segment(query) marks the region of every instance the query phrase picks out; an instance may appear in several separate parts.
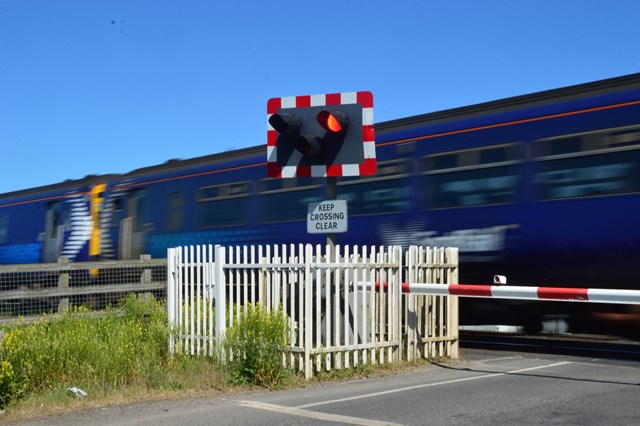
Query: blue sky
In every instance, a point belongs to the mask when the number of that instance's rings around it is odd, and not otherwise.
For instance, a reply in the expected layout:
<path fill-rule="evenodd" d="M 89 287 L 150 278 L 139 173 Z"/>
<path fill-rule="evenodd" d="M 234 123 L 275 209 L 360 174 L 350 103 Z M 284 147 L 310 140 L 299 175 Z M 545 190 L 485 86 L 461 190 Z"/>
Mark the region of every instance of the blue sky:
<path fill-rule="evenodd" d="M 122 173 L 175 158 L 189 158 L 266 143 L 266 102 L 271 97 L 367 90 L 374 94 L 374 122 L 384 121 L 607 78 L 640 72 L 640 2 L 636 0 L 369 0 L 249 0 L 243 1 L 145 0 L 0 0 L 0 193 L 84 177 L 88 174 Z"/>

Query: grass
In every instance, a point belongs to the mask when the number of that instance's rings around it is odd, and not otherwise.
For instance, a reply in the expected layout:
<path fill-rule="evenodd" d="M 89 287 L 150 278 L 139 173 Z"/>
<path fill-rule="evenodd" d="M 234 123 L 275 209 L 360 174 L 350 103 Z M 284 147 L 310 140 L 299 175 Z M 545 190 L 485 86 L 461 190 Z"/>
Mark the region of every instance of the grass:
<path fill-rule="evenodd" d="M 165 304 L 152 298 L 140 298 L 130 295 L 98 317 L 86 309 L 76 308 L 54 318 L 45 316 L 34 323 L 17 322 L 3 328 L 4 337 L 0 342 L 0 412 L 6 410 L 0 419 L 20 418 L 66 411 L 73 409 L 118 404 L 151 399 L 206 395 L 260 388 L 270 389 L 306 385 L 303 376 L 282 367 L 282 350 L 288 339 L 288 321 L 279 310 L 268 312 L 257 305 L 248 306 L 245 314 L 239 316 L 227 331 L 223 351 L 227 361 L 224 365 L 214 357 L 194 357 L 181 353 L 170 354 L 168 343 L 169 333 Z M 396 373 L 399 369 L 385 366 L 362 366 L 357 368 L 317 374 L 316 380 L 336 380 Z M 80 400 L 67 390 L 72 385 L 86 392 L 89 396 Z"/>
<path fill-rule="evenodd" d="M 75 386 L 90 391 L 95 395 L 105 395 L 124 386 L 141 385 L 152 387 L 162 386 L 162 374 L 170 361 L 167 344 L 168 334 L 166 316 L 160 303 L 152 299 L 138 299 L 133 295 L 122 300 L 118 307 L 109 309 L 101 318 L 96 318 L 85 308 L 76 308 L 55 319 L 45 316 L 33 323 L 16 323 L 4 329 L 4 337 L 0 345 L 0 408 L 33 395 L 56 392 L 63 387 Z"/>
<path fill-rule="evenodd" d="M 45 316 L 32 323 L 18 321 L 3 328 L 3 337 L 0 343 L 0 411 L 4 411 L 3 417 L 46 411 L 57 412 L 88 404 L 96 405 L 189 395 L 211 394 L 235 388 L 276 387 L 296 383 L 297 378 L 283 368 L 281 349 L 288 339 L 288 323 L 280 311 L 268 312 L 257 305 L 248 306 L 245 314 L 240 316 L 228 330 L 223 350 L 229 362 L 223 365 L 216 357 L 192 357 L 178 350 L 173 354 L 169 353 L 169 332 L 165 304 L 153 298 L 141 298 L 131 295 L 98 316 L 84 308 L 74 308 L 59 316 L 51 317 Z M 79 388 L 88 394 L 87 398 L 79 399 L 67 389 L 73 386 Z"/>

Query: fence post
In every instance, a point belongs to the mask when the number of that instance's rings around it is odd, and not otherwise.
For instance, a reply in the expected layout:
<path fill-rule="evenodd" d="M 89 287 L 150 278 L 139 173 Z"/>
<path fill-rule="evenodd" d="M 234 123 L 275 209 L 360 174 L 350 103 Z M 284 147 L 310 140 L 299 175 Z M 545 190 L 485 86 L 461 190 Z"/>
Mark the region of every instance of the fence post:
<path fill-rule="evenodd" d="M 143 283 L 151 283 L 152 273 L 151 269 L 144 269 L 142 275 L 141 273 L 140 282 Z M 140 260 L 143 261 L 150 261 L 151 259 L 151 255 L 145 254 L 141 254 L 140 256 Z"/>
<path fill-rule="evenodd" d="M 176 315 L 176 305 L 174 291 L 176 291 L 175 278 L 177 271 L 175 265 L 175 249 L 169 247 L 167 257 L 167 310 L 169 330 L 169 350 L 170 354 L 174 355 L 174 335 Z"/>
<path fill-rule="evenodd" d="M 451 338 L 453 339 L 451 345 L 451 353 L 448 355 L 453 359 L 458 359 L 459 357 L 459 297 L 452 296 L 454 297 L 449 297 L 450 301 L 449 305 L 450 307 L 450 320 L 447 326 L 451 328 Z M 459 259 L 458 255 L 459 253 L 458 248 L 447 248 L 447 262 L 455 265 L 450 275 L 448 284 L 459 284 Z"/>
<path fill-rule="evenodd" d="M 215 289 L 215 323 L 216 343 L 219 350 L 224 339 L 226 327 L 226 318 L 225 314 L 226 310 L 226 286 L 224 270 L 224 266 L 226 258 L 225 247 L 216 244 L 215 249 L 214 277 Z"/>
<path fill-rule="evenodd" d="M 396 352 L 395 363 L 399 365 L 403 358 L 402 329 L 401 325 L 402 309 L 402 272 L 404 268 L 403 261 L 403 252 L 401 246 L 394 246 L 394 261 L 397 265 L 395 280 L 396 281 L 392 295 L 393 301 L 392 317 L 388 320 L 392 320 L 394 324 L 393 331 L 393 340 L 398 342 L 398 347 Z"/>
<path fill-rule="evenodd" d="M 406 309 L 405 324 L 407 332 L 407 352 L 406 359 L 410 362 L 415 360 L 416 348 L 417 344 L 416 343 L 417 338 L 416 333 L 417 322 L 416 301 L 416 297 L 409 294 L 405 296 L 407 305 Z M 406 254 L 406 261 L 408 274 L 406 278 L 408 282 L 417 282 L 417 277 L 416 267 L 417 259 L 417 246 L 410 246 Z"/>
<path fill-rule="evenodd" d="M 65 289 L 69 288 L 69 284 L 70 280 L 69 272 L 65 270 L 66 271 L 61 271 L 58 280 L 58 289 Z M 68 310 L 70 306 L 69 297 L 62 297 L 59 302 L 58 313 L 61 314 Z M 70 261 L 66 258 L 62 257 L 58 259 L 58 264 L 67 265 Z"/>
<path fill-rule="evenodd" d="M 310 380 L 312 373 L 311 353 L 312 337 L 312 280 L 311 265 L 313 254 L 313 249 L 310 244 L 306 244 L 305 247 L 304 262 L 305 266 L 304 279 L 304 321 L 301 330 L 304 334 L 304 353 L 305 379 Z"/>
<path fill-rule="evenodd" d="M 140 283 L 144 284 L 148 284 L 152 282 L 152 270 L 150 269 L 144 269 L 141 275 L 140 279 Z M 140 256 L 140 260 L 143 261 L 150 261 L 151 259 L 151 255 L 145 254 L 141 254 Z M 147 300 L 151 297 L 152 293 L 148 292 L 142 294 L 142 298 L 146 300 Z"/>

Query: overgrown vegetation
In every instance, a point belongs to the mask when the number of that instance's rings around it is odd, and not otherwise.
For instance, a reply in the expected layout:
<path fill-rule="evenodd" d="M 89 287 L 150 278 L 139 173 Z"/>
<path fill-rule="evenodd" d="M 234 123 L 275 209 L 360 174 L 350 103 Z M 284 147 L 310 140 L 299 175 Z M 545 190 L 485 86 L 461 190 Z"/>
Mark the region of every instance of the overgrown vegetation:
<path fill-rule="evenodd" d="M 224 351 L 229 362 L 225 365 L 210 357 L 192 357 L 178 351 L 172 357 L 169 352 L 169 332 L 165 305 L 152 297 L 138 298 L 132 294 L 121 301 L 118 306 L 109 308 L 99 316 L 84 308 L 75 308 L 60 316 L 43 318 L 31 324 L 18 322 L 4 329 L 4 336 L 0 344 L 0 409 L 14 403 L 45 394 L 57 395 L 65 394 L 68 387 L 74 386 L 83 390 L 93 397 L 106 397 L 115 392 L 128 392 L 132 389 L 155 391 L 168 391 L 199 388 L 220 388 L 230 384 L 274 387 L 287 377 L 287 371 L 282 365 L 282 350 L 287 342 L 288 325 L 286 317 L 280 312 L 269 312 L 256 305 L 250 305 L 228 330 Z"/>
<path fill-rule="evenodd" d="M 217 356 L 225 356 L 225 364 L 215 357 L 193 357 L 181 351 L 182 345 L 177 345 L 174 355 L 169 352 L 169 332 L 165 303 L 152 298 L 138 297 L 131 295 L 122 300 L 116 307 L 110 307 L 98 315 L 84 308 L 75 308 L 60 316 L 44 317 L 34 323 L 18 322 L 3 328 L 4 335 L 0 342 L 0 411 L 8 406 L 14 411 L 73 405 L 75 398 L 67 389 L 73 386 L 81 389 L 89 395 L 87 400 L 114 402 L 148 398 L 157 395 L 166 396 L 176 392 L 193 394 L 223 389 L 230 385 L 267 387 L 272 388 L 304 381 L 301 377 L 283 367 L 283 351 L 289 341 L 289 318 L 279 310 L 268 311 L 260 305 L 247 305 L 226 332 L 226 341 Z M 368 375 L 371 366 L 362 367 L 318 375 L 320 379 L 343 379 L 353 376 Z"/>
<path fill-rule="evenodd" d="M 228 358 L 226 365 L 231 382 L 235 384 L 265 386 L 271 388 L 281 383 L 287 375 L 287 371 L 283 366 L 283 351 L 289 340 L 289 327 L 287 317 L 279 310 L 270 312 L 260 304 L 250 304 L 234 321 L 233 325 L 227 330 L 225 342 L 225 354 Z"/>
<path fill-rule="evenodd" d="M 167 321 L 164 307 L 151 297 L 147 299 L 139 299 L 131 295 L 122 300 L 118 307 L 108 308 L 99 319 L 85 308 L 73 308 L 60 317 L 52 318 L 45 317 L 31 324 L 17 323 L 4 330 L 4 337 L 0 345 L 0 355 L 2 359 L 2 369 L 0 373 L 0 405 L 4 406 L 9 403 L 35 394 L 52 391 L 61 387 L 75 386 L 96 394 L 104 394 L 131 384 L 157 385 L 158 378 L 169 363 Z"/>

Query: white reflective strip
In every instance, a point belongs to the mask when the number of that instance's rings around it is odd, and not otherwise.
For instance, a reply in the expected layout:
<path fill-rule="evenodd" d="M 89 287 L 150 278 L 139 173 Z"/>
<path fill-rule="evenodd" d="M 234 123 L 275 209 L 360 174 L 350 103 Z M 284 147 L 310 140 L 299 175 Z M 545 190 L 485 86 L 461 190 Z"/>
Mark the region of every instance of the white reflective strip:
<path fill-rule="evenodd" d="M 269 120 L 273 114 L 267 114 L 267 130 L 270 131 L 275 131 L 275 130 L 271 125 L 269 121 Z"/>
<path fill-rule="evenodd" d="M 267 146 L 267 161 L 269 162 L 273 162 L 273 163 L 277 162 L 277 146 Z"/>
<path fill-rule="evenodd" d="M 365 141 L 363 144 L 364 154 L 364 158 L 367 159 L 376 158 L 376 151 L 375 142 L 371 141 Z"/>
<path fill-rule="evenodd" d="M 444 284 L 427 284 L 413 283 L 409 283 L 409 289 L 411 294 L 433 295 L 448 296 L 449 294 L 449 290 L 448 285 Z"/>
<path fill-rule="evenodd" d="M 587 292 L 589 302 L 609 303 L 630 304 L 640 304 L 640 291 L 636 290 L 616 290 L 594 289 L 589 289 Z"/>
<path fill-rule="evenodd" d="M 285 97 L 281 98 L 281 108 L 295 108 L 296 106 L 296 99 L 295 95 L 290 97 Z"/>
<path fill-rule="evenodd" d="M 492 297 L 496 298 L 517 299 L 531 299 L 536 300 L 538 299 L 538 295 L 537 291 L 538 287 L 527 287 L 505 286 L 491 286 Z"/>
<path fill-rule="evenodd" d="M 365 125 L 372 125 L 374 124 L 373 119 L 373 108 L 363 108 L 362 115 L 362 124 Z"/>
<path fill-rule="evenodd" d="M 294 166 L 286 166 L 282 168 L 282 178 L 291 178 L 295 177 L 296 169 L 296 167 Z"/>
<path fill-rule="evenodd" d="M 310 98 L 310 106 L 322 106 L 326 105 L 326 97 L 323 93 L 322 95 L 311 95 Z"/>
<path fill-rule="evenodd" d="M 343 176 L 359 176 L 360 174 L 359 164 L 343 164 L 342 167 Z"/>
<path fill-rule="evenodd" d="M 326 177 L 327 171 L 327 167 L 323 165 L 318 165 L 314 166 L 311 166 L 311 175 L 314 177 Z"/>
<path fill-rule="evenodd" d="M 346 93 L 341 93 L 341 103 L 344 104 L 353 104 L 357 103 L 357 92 L 344 92 Z"/>

